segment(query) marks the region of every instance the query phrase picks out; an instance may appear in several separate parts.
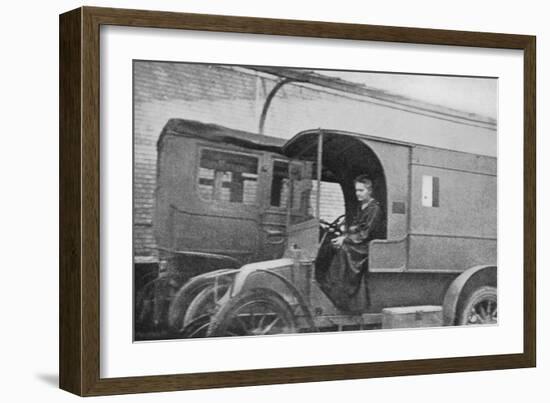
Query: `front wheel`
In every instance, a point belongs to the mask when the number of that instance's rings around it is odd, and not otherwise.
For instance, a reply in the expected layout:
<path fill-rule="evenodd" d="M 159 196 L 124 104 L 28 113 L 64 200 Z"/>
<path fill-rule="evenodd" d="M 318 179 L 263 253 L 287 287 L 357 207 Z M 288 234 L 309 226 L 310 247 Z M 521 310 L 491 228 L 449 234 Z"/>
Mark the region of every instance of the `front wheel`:
<path fill-rule="evenodd" d="M 490 286 L 483 286 L 470 293 L 466 298 L 458 318 L 458 325 L 472 325 L 495 324 L 497 323 L 498 316 L 497 301 L 497 288 Z"/>
<path fill-rule="evenodd" d="M 278 294 L 271 290 L 267 289 L 252 289 L 227 301 L 214 317 L 211 322 L 208 331 L 208 336 L 218 337 L 231 336 L 267 335 L 291 333 L 296 333 L 296 323 L 294 315 L 289 305 Z"/>
<path fill-rule="evenodd" d="M 193 338 L 206 337 L 211 318 L 220 307 L 220 302 L 229 288 L 229 282 L 222 282 L 208 287 L 199 293 L 197 295 L 189 305 L 185 313 L 184 320 L 185 327 L 183 329 L 182 336 L 186 338 Z"/>
<path fill-rule="evenodd" d="M 199 337 L 198 333 L 193 332 L 194 336 L 189 336 L 187 327 L 197 319 L 206 316 L 211 316 L 217 310 L 219 300 L 225 293 L 229 287 L 230 282 L 223 278 L 215 280 L 209 279 L 189 282 L 180 289 L 174 298 L 170 305 L 168 315 L 168 323 L 172 331 L 179 334 L 183 337 Z M 195 328 L 195 324 L 191 327 Z"/>

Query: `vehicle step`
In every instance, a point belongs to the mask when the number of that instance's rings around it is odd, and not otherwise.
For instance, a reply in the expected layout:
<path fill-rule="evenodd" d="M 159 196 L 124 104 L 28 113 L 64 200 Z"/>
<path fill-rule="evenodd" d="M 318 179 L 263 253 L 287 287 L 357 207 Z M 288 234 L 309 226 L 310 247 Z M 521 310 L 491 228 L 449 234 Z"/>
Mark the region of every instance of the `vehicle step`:
<path fill-rule="evenodd" d="M 423 306 L 390 307 L 382 309 L 382 329 L 408 328 L 429 327 L 438 327 L 443 326 L 442 306 L 423 305 Z"/>

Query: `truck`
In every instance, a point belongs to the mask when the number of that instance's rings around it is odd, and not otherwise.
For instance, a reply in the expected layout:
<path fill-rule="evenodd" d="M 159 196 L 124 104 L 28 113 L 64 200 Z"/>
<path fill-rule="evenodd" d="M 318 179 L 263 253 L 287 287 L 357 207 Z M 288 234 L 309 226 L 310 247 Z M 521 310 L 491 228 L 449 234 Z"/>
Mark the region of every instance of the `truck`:
<path fill-rule="evenodd" d="M 412 315 L 413 320 L 405 321 L 404 328 L 419 325 L 484 325 L 497 323 L 497 158 L 332 129 L 315 129 L 303 131 L 286 141 L 197 122 L 173 120 L 168 122 L 159 139 L 158 175 L 155 224 L 161 264 L 153 292 L 144 292 L 135 311 L 168 331 L 163 337 L 212 337 L 380 328 L 399 321 L 391 320 L 394 315 Z M 367 270 L 370 304 L 361 312 L 347 312 L 336 306 L 320 286 L 318 255 L 327 240 L 339 234 L 356 208 L 353 180 L 357 175 L 366 175 L 372 180 L 374 198 L 379 202 L 385 217 L 382 238 L 370 241 Z"/>

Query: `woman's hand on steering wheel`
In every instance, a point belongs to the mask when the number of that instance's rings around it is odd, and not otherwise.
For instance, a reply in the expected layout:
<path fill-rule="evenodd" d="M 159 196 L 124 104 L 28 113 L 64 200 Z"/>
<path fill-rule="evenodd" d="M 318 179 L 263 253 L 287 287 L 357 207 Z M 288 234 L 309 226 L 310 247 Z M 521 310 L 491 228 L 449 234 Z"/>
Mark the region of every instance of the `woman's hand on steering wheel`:
<path fill-rule="evenodd" d="M 333 221 L 330 223 L 320 218 L 320 222 L 323 228 L 323 230 L 331 234 L 331 235 L 340 236 L 343 234 L 343 229 L 341 228 L 345 223 L 345 214 L 338 217 Z"/>

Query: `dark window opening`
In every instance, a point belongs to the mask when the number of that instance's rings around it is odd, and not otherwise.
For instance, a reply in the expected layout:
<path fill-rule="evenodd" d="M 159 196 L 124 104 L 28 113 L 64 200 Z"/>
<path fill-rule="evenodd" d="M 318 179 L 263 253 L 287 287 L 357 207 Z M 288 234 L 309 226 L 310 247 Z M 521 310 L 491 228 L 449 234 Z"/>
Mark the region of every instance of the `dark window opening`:
<path fill-rule="evenodd" d="M 255 204 L 256 200 L 258 175 L 258 159 L 250 156 L 214 150 L 203 150 L 201 154 L 199 173 L 198 177 L 199 193 L 202 199 L 210 201 L 221 201 L 246 204 Z"/>
<path fill-rule="evenodd" d="M 288 177 L 289 179 L 288 170 L 288 163 L 283 161 L 274 161 L 273 166 L 273 171 L 271 189 L 271 193 L 270 202 L 271 206 L 280 207 L 286 207 L 286 203 L 288 195 L 288 183 L 289 185 Z"/>

